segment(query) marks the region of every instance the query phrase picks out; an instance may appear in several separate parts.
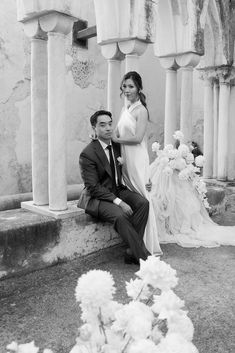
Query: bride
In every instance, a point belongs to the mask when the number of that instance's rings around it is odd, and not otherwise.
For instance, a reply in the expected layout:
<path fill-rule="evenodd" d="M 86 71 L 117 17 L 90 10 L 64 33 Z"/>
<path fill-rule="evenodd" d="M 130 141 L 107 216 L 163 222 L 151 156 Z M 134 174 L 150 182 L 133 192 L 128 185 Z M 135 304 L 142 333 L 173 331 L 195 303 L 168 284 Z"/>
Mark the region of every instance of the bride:
<path fill-rule="evenodd" d="M 131 190 L 139 192 L 150 201 L 149 217 L 144 236 L 146 247 L 152 254 L 161 254 L 161 249 L 159 243 L 176 243 L 184 247 L 213 247 L 221 245 L 235 245 L 235 227 L 219 226 L 210 219 L 206 209 L 207 203 L 204 184 L 197 175 L 197 169 L 192 163 L 194 159 L 187 146 L 181 144 L 177 150 L 171 145 L 166 146 L 161 152 L 159 146 L 155 147 L 158 156 L 153 163 L 149 165 L 146 130 L 149 117 L 144 94 L 142 92 L 142 80 L 138 72 L 132 71 L 124 75 L 120 88 L 126 99 L 126 103 L 122 110 L 115 132 L 114 141 L 121 143 L 123 163 L 122 168 L 124 181 Z M 145 186 L 151 180 L 152 185 L 151 191 L 147 192 Z M 175 138 L 180 140 L 180 131 Z"/>

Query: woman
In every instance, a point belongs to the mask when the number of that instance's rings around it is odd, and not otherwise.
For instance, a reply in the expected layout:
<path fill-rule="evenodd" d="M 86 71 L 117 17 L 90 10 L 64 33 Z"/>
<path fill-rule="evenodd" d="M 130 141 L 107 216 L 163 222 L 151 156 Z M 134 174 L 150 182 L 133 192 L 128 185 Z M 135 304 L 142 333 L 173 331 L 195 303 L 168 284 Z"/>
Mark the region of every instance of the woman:
<path fill-rule="evenodd" d="M 145 98 L 144 94 L 141 92 L 142 88 L 142 81 L 140 75 L 136 72 L 129 72 L 124 77 L 121 84 L 121 90 L 126 98 L 126 105 L 122 110 L 120 118 L 117 127 L 115 140 L 122 144 L 122 155 L 124 163 L 122 167 L 123 178 L 127 186 L 132 190 L 138 192 L 148 199 L 150 202 L 149 218 L 146 227 L 144 238 L 145 244 L 150 253 L 158 255 L 162 253 L 158 239 L 157 224 L 150 195 L 146 188 L 146 184 L 148 184 L 150 176 L 149 161 L 149 157 L 147 147 L 147 138 L 146 134 L 148 119 L 148 111 L 146 107 Z"/>
<path fill-rule="evenodd" d="M 200 246 L 211 247 L 222 245 L 235 245 L 235 227 L 227 227 L 219 226 L 210 219 L 205 207 L 192 182 L 188 180 L 183 180 L 179 178 L 179 172 L 176 168 L 173 173 L 166 172 L 166 158 L 159 157 L 149 166 L 146 132 L 148 120 L 148 111 L 146 106 L 145 97 L 142 91 L 142 81 L 140 76 L 136 71 L 126 73 L 121 84 L 121 90 L 126 99 L 126 105 L 122 110 L 120 119 L 117 125 L 115 140 L 122 144 L 123 167 L 123 173 L 124 179 L 129 188 L 138 191 L 150 201 L 150 206 L 149 219 L 146 228 L 144 239 L 147 249 L 152 253 L 161 253 L 159 243 L 176 243 L 182 246 L 189 247 L 196 247 Z M 146 192 L 145 185 L 151 178 L 152 188 L 151 192 Z"/>

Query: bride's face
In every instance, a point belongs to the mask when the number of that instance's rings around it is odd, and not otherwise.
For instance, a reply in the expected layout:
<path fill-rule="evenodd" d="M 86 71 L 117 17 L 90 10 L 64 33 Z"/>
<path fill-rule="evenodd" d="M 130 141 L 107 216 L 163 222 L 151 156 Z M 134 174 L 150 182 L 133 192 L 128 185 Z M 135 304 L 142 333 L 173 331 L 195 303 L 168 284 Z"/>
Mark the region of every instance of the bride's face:
<path fill-rule="evenodd" d="M 128 79 L 124 81 L 122 87 L 122 91 L 125 96 L 130 103 L 134 103 L 135 102 L 139 99 L 138 90 L 135 84 L 132 79 Z"/>

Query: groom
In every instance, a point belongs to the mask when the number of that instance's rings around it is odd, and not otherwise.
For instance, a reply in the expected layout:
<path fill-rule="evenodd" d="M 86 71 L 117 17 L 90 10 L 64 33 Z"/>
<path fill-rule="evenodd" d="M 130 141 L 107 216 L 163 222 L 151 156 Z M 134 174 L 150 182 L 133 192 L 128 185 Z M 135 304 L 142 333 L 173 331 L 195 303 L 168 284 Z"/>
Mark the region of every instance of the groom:
<path fill-rule="evenodd" d="M 122 182 L 121 166 L 116 159 L 120 156 L 120 145 L 111 141 L 113 129 L 112 124 L 112 114 L 108 111 L 100 110 L 91 115 L 90 122 L 92 127 L 96 135 L 97 139 L 92 140 L 86 148 L 81 152 L 79 161 L 82 178 L 85 186 L 78 203 L 78 207 L 85 209 L 85 212 L 103 221 L 109 222 L 113 224 L 115 229 L 126 243 L 129 247 L 129 252 L 125 252 L 124 263 L 138 263 L 140 258 L 145 260 L 149 254 L 143 242 L 143 237 L 146 224 L 148 218 L 149 204 L 147 200 L 138 193 L 130 191 Z"/>

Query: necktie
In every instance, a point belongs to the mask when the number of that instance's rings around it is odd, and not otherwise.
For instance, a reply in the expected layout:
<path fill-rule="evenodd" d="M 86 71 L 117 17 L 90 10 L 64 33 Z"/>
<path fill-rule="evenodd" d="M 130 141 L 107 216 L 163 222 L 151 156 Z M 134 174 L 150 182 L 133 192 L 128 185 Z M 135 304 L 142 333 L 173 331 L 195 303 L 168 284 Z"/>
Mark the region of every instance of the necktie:
<path fill-rule="evenodd" d="M 109 158 L 111 170 L 112 178 L 112 183 L 113 189 L 116 189 L 117 188 L 115 174 L 115 166 L 113 157 L 112 152 L 111 145 L 109 145 L 105 148 L 107 148 L 109 152 Z"/>

